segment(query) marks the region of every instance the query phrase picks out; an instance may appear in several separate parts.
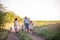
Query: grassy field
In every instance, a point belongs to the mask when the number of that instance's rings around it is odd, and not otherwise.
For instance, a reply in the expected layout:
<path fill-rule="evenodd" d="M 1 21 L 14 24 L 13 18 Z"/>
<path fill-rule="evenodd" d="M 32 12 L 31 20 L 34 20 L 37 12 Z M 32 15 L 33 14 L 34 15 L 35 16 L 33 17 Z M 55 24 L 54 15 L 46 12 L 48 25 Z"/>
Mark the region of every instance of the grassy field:
<path fill-rule="evenodd" d="M 33 21 L 35 27 L 36 26 L 47 26 L 45 25 L 53 24 L 60 23 L 60 21 Z"/>
<path fill-rule="evenodd" d="M 34 23 L 34 27 L 35 25 L 34 30 L 36 33 L 38 35 L 43 37 L 47 40 L 60 40 L 60 21 L 33 21 Z M 6 29 L 9 29 L 11 25 L 14 25 L 11 23 L 6 23 L 4 29 L 0 29 L 0 40 L 6 40 L 9 33 L 9 30 Z M 33 40 L 31 38 L 27 36 L 26 32 L 19 31 L 17 34 L 19 39 L 22 40 Z"/>
<path fill-rule="evenodd" d="M 60 24 L 49 24 L 51 25 L 47 25 L 47 27 L 41 26 L 43 27 L 34 27 L 34 32 L 35 30 L 36 34 L 43 37 L 47 40 L 60 40 Z"/>
<path fill-rule="evenodd" d="M 60 23 L 60 21 L 33 21 L 35 27 L 36 26 L 40 26 L 38 27 L 43 26 L 47 27 L 45 26 L 52 24 Z M 5 25 L 4 29 L 8 29 L 9 30 L 12 25 L 13 27 L 14 23 L 5 23 Z M 24 22 L 20 22 L 20 27 L 23 23 Z"/>

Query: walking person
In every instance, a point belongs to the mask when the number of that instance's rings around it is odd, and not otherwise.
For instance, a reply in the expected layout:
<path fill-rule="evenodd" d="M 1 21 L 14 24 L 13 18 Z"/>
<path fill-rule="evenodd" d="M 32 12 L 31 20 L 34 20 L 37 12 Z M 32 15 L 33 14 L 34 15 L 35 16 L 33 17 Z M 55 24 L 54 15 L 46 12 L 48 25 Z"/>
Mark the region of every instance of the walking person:
<path fill-rule="evenodd" d="M 14 23 L 14 27 L 16 33 L 18 31 L 17 27 L 18 29 L 18 18 L 15 18 Z"/>
<path fill-rule="evenodd" d="M 30 21 L 29 26 L 29 32 L 32 33 L 33 31 L 33 25 L 32 21 Z"/>
<path fill-rule="evenodd" d="M 28 27 L 29 23 L 29 19 L 25 16 L 24 20 L 24 24 L 25 26 L 26 32 L 29 32 L 29 25 Z"/>

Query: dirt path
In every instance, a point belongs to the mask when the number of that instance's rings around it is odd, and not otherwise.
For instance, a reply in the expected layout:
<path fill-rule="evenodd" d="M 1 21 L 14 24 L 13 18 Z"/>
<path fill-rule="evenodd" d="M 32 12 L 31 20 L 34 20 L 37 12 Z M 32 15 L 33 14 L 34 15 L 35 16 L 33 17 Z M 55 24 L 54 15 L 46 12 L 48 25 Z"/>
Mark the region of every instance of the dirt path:
<path fill-rule="evenodd" d="M 41 37 L 39 37 L 36 35 L 31 33 L 27 33 L 27 35 L 31 37 L 33 40 L 46 40 Z"/>
<path fill-rule="evenodd" d="M 12 32 L 8 35 L 8 36 L 7 40 L 19 40 L 17 37 L 16 33 Z"/>
<path fill-rule="evenodd" d="M 16 33 L 12 32 L 10 32 L 10 34 L 8 36 L 7 40 L 19 40 L 17 37 Z M 28 33 L 26 34 L 34 40 L 46 40 L 41 37 L 38 37 L 37 35 L 30 33 Z"/>

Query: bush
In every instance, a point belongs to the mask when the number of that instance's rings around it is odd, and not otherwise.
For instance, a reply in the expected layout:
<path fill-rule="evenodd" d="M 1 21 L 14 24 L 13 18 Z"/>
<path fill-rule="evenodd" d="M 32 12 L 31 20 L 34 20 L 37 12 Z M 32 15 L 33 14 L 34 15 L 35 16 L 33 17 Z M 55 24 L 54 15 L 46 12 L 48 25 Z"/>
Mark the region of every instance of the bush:
<path fill-rule="evenodd" d="M 60 40 L 60 32 L 59 32 L 51 39 L 54 40 Z"/>
<path fill-rule="evenodd" d="M 20 40 L 33 40 L 28 36 L 27 36 L 26 32 L 19 31 L 17 34 L 19 39 Z"/>

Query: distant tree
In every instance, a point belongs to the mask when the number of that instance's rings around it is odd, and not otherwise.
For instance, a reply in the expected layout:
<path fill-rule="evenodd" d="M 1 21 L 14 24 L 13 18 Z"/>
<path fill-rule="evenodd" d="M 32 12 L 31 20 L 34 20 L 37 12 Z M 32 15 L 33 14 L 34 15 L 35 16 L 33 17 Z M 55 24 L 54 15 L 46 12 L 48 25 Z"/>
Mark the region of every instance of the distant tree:
<path fill-rule="evenodd" d="M 6 23 L 13 23 L 15 16 L 16 15 L 12 12 L 4 12 L 0 11 L 0 26 L 4 25 Z"/>
<path fill-rule="evenodd" d="M 23 18 L 19 17 L 21 16 L 16 16 L 18 17 L 18 21 L 21 22 L 22 22 Z"/>
<path fill-rule="evenodd" d="M 5 12 L 4 15 L 4 23 L 10 23 L 14 21 L 15 15 L 13 12 Z"/>
<path fill-rule="evenodd" d="M 15 15 L 15 13 L 11 11 L 5 11 L 4 12 L 5 8 L 2 3 L 1 5 L 0 3 L 0 27 L 3 28 L 2 26 L 6 23 L 13 23 L 14 22 L 14 18 L 17 17 L 20 23 L 21 22 L 23 22 L 21 21 L 24 19 L 20 18 L 20 16 Z"/>

